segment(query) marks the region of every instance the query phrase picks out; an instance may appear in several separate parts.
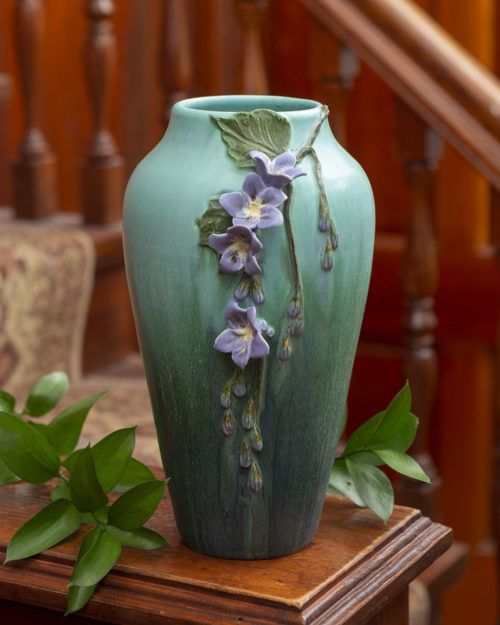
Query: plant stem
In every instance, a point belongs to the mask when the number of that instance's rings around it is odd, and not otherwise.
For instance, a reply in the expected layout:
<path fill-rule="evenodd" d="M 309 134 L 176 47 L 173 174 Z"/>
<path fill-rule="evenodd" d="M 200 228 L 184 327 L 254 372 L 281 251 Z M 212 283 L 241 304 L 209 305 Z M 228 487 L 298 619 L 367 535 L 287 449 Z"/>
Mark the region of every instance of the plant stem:
<path fill-rule="evenodd" d="M 327 117 L 329 113 L 329 108 L 324 104 L 321 109 L 320 117 L 312 129 L 311 133 L 306 141 L 297 151 L 296 155 L 297 163 L 301 160 L 312 147 L 315 141 L 320 129 L 323 122 Z"/>
<path fill-rule="evenodd" d="M 302 310 L 303 299 L 302 292 L 302 281 L 294 236 L 291 221 L 291 208 L 293 197 L 293 187 L 289 184 L 288 191 L 288 197 L 284 205 L 283 211 L 286 234 L 289 244 L 292 267 L 294 278 L 294 298 Z"/>

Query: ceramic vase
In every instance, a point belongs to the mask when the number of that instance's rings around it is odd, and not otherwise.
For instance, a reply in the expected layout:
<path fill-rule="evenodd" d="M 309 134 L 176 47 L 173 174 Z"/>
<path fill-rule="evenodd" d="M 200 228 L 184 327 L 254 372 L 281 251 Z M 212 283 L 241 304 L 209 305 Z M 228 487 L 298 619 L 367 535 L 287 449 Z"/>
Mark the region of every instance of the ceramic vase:
<path fill-rule="evenodd" d="M 374 206 L 370 185 L 362 169 L 336 141 L 328 124 L 328 109 L 315 101 L 270 96 L 223 96 L 183 100 L 174 106 L 166 135 L 136 168 L 127 187 L 124 215 L 124 240 L 128 280 L 161 452 L 177 524 L 184 542 L 194 550 L 213 556 L 243 559 L 271 558 L 289 554 L 306 546 L 314 538 L 343 422 L 347 393 L 369 284 L 374 238 Z"/>

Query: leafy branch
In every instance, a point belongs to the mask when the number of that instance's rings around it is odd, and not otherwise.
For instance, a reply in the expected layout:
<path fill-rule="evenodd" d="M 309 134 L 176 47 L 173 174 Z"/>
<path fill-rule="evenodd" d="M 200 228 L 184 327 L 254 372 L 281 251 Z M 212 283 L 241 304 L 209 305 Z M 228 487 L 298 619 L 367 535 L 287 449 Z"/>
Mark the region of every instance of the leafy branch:
<path fill-rule="evenodd" d="M 377 414 L 362 425 L 350 436 L 343 451 L 336 460 L 329 481 L 329 493 L 340 494 L 349 498 L 359 507 L 368 507 L 386 523 L 392 514 L 394 502 L 394 495 L 391 483 L 385 473 L 377 467 L 384 464 L 400 474 L 429 484 L 430 480 L 416 460 L 406 453 L 414 441 L 418 426 L 418 419 L 411 411 L 411 392 L 408 382 L 394 398 L 386 410 Z"/>
<path fill-rule="evenodd" d="M 123 546 L 148 550 L 165 547 L 167 543 L 162 536 L 144 526 L 156 510 L 164 494 L 166 481 L 157 479 L 148 468 L 132 456 L 135 445 L 135 428 L 123 428 L 110 434 L 94 445 L 75 450 L 86 418 L 91 408 L 106 393 L 97 393 L 60 412 L 47 424 L 22 417 L 38 418 L 50 412 L 64 395 L 68 387 L 68 376 L 62 372 L 53 372 L 43 377 L 35 383 L 22 410 L 16 411 L 16 398 L 0 389 L 0 486 L 23 480 L 36 485 L 50 481 L 52 485 L 51 496 L 52 502 L 23 524 L 15 533 L 8 545 L 5 563 L 36 555 L 56 545 L 78 531 L 82 525 L 90 527 L 83 538 L 70 582 L 66 614 L 80 610 L 91 598 L 98 584 L 112 568 L 119 559 Z M 110 503 L 109 495 L 113 491 L 123 493 Z"/>

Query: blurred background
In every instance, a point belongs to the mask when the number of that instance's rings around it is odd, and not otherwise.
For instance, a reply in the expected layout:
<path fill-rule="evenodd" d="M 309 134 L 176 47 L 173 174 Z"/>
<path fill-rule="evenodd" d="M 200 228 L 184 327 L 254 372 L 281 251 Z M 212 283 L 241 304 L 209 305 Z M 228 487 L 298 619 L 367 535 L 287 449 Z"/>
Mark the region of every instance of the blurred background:
<path fill-rule="evenodd" d="M 328 104 L 336 137 L 366 170 L 374 189 L 378 220 L 373 277 L 350 393 L 349 430 L 384 407 L 409 376 L 414 394 L 414 411 L 421 419 L 420 435 L 413 451 L 433 479 L 433 485 L 399 482 L 397 499 L 454 528 L 456 545 L 420 578 L 420 588 L 433 606 L 427 624 L 497 624 L 496 542 L 500 534 L 500 400 L 499 396 L 500 204 L 500 86 L 495 76 L 500 67 L 500 0 L 114 0 L 0 0 L 0 386 L 21 394 L 40 374 L 61 367 L 74 379 L 73 394 L 81 397 L 83 386 L 114 389 L 92 422 L 90 436 L 123 423 L 140 424 L 139 451 L 148 462 L 159 462 L 127 291 L 122 254 L 120 217 L 124 182 L 143 155 L 163 136 L 172 103 L 186 96 L 232 93 L 267 93 L 314 98 Z"/>

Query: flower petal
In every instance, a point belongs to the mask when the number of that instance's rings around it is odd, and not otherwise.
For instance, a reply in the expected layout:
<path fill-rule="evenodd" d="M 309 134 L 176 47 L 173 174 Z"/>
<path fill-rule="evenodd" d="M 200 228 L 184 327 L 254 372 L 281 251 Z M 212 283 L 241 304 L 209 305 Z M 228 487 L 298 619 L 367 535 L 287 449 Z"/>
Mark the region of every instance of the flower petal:
<path fill-rule="evenodd" d="M 245 272 L 249 275 L 254 275 L 261 272 L 261 269 L 255 257 L 251 254 L 249 254 L 246 259 L 244 266 L 244 268 Z"/>
<path fill-rule="evenodd" d="M 232 241 L 236 237 L 240 238 L 245 238 L 249 243 L 254 235 L 251 229 L 245 225 L 233 225 L 227 229 L 226 233 L 231 236 Z"/>
<path fill-rule="evenodd" d="M 299 167 L 294 167 L 285 170 L 281 172 L 283 174 L 288 176 L 292 179 L 294 179 L 301 176 L 307 175 L 307 173 L 303 168 Z"/>
<path fill-rule="evenodd" d="M 269 174 L 264 180 L 268 185 L 277 189 L 281 189 L 291 182 L 292 178 L 284 174 Z"/>
<path fill-rule="evenodd" d="M 231 216 L 235 216 L 239 212 L 248 205 L 248 196 L 240 192 L 232 192 L 230 193 L 226 193 L 219 197 L 219 201 L 222 206 Z"/>
<path fill-rule="evenodd" d="M 267 356 L 270 352 L 270 348 L 266 340 L 262 336 L 261 334 L 257 334 L 253 340 L 251 345 L 250 356 L 253 358 L 263 358 Z"/>
<path fill-rule="evenodd" d="M 242 308 L 235 302 L 231 300 L 228 304 L 225 310 L 225 316 L 229 324 L 235 327 L 239 327 L 247 325 L 247 309 Z"/>
<path fill-rule="evenodd" d="M 251 324 L 254 329 L 258 332 L 260 331 L 260 326 L 257 319 L 256 308 L 255 306 L 251 306 L 246 309 L 246 314 L 248 323 Z"/>
<path fill-rule="evenodd" d="M 230 245 L 233 239 L 227 234 L 216 234 L 214 233 L 209 235 L 208 240 L 210 247 L 220 254 L 222 254 L 226 248 L 226 247 Z"/>
<path fill-rule="evenodd" d="M 243 190 L 250 198 L 255 199 L 260 192 L 266 187 L 261 177 L 256 173 L 249 173 L 245 178 L 242 187 Z"/>
<path fill-rule="evenodd" d="M 267 187 L 260 193 L 259 197 L 264 205 L 277 207 L 281 205 L 287 198 L 286 194 L 280 189 L 273 187 Z"/>
<path fill-rule="evenodd" d="M 263 245 L 262 243 L 252 231 L 251 235 L 250 246 L 250 250 L 252 254 L 256 254 L 263 250 Z"/>
<path fill-rule="evenodd" d="M 220 268 L 223 272 L 230 273 L 240 271 L 243 267 L 246 260 L 246 256 L 242 254 L 235 251 L 232 246 L 229 246 L 223 253 L 220 259 Z"/>
<path fill-rule="evenodd" d="M 248 228 L 253 229 L 257 227 L 259 223 L 259 217 L 253 217 L 249 218 L 243 217 L 233 217 L 233 222 L 234 226 L 239 226 L 239 227 L 243 226 Z"/>
<path fill-rule="evenodd" d="M 268 156 L 262 152 L 255 150 L 249 152 L 250 157 L 254 160 L 256 172 L 264 179 L 266 174 L 268 173 L 271 167 L 271 162 Z"/>
<path fill-rule="evenodd" d="M 296 157 L 293 152 L 288 151 L 281 154 L 274 159 L 272 163 L 272 171 L 275 173 L 283 173 L 281 170 L 294 167 L 296 162 Z"/>
<path fill-rule="evenodd" d="M 231 352 L 239 347 L 241 342 L 241 338 L 236 335 L 231 329 L 224 329 L 216 338 L 214 344 L 214 348 L 219 351 L 223 353 L 227 353 Z"/>
<path fill-rule="evenodd" d="M 263 229 L 281 226 L 283 223 L 283 215 L 280 210 L 274 207 L 267 207 L 267 206 L 261 209 L 261 214 L 259 223 L 259 227 Z"/>
<path fill-rule="evenodd" d="M 244 369 L 248 363 L 250 356 L 251 346 L 248 341 L 241 341 L 241 347 L 240 347 L 232 352 L 232 360 L 239 368 Z"/>

